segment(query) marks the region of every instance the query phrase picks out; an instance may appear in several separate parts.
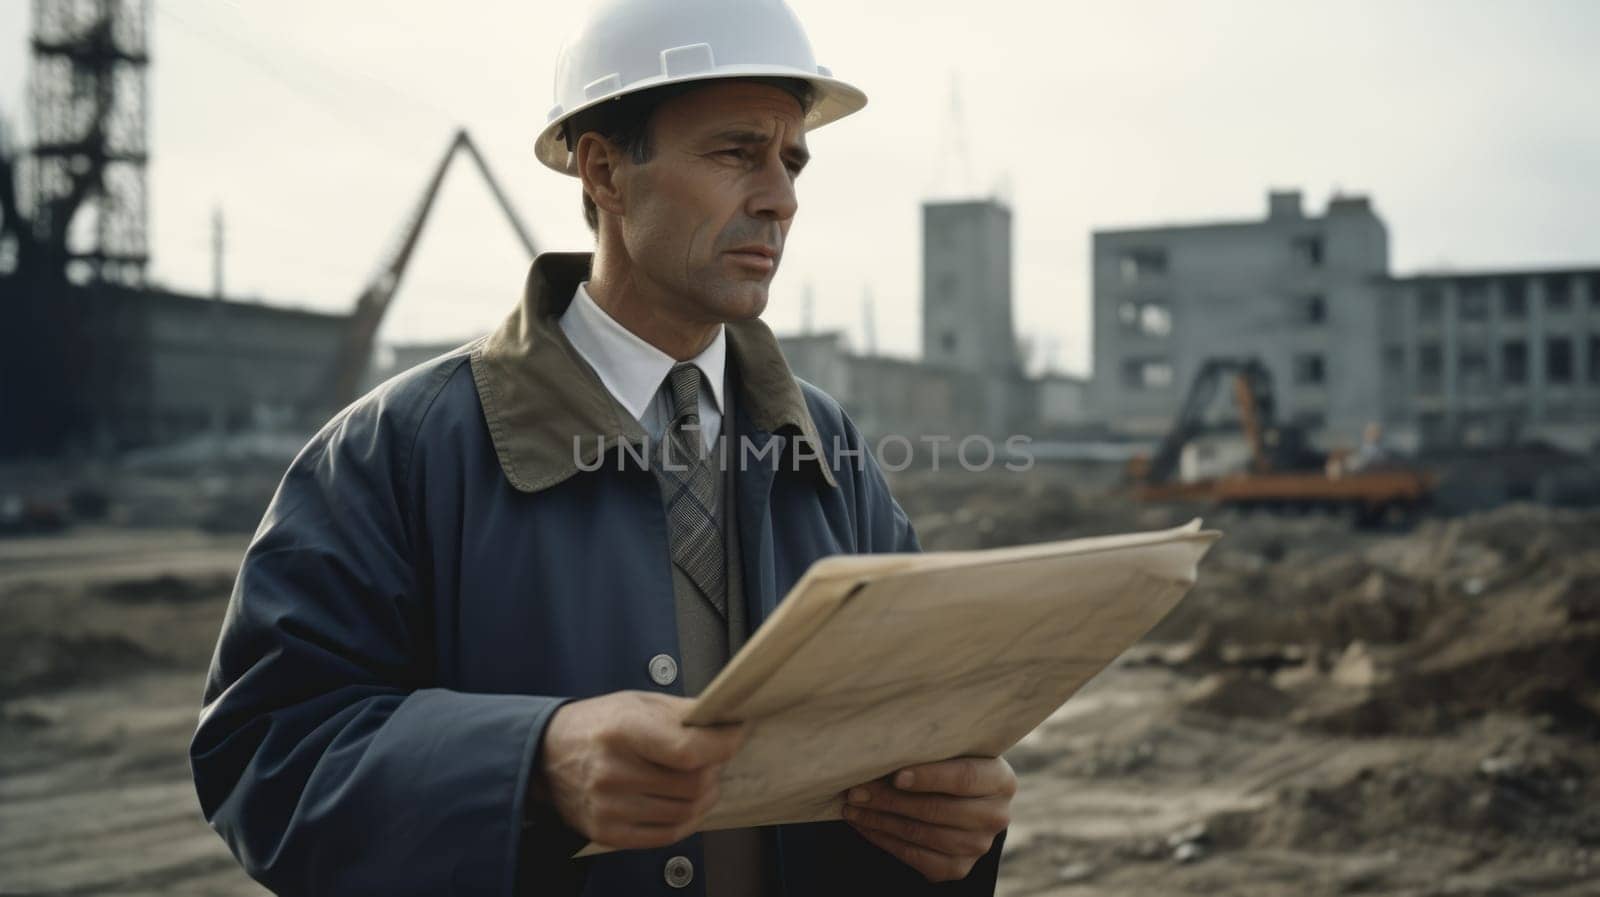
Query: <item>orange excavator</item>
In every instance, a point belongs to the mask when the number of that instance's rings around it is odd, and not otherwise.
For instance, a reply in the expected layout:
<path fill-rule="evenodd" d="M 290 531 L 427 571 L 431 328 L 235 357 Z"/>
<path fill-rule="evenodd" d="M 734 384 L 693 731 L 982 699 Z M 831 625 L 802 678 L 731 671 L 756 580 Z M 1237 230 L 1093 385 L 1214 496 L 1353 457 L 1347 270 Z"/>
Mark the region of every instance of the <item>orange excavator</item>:
<path fill-rule="evenodd" d="M 1236 508 L 1296 512 L 1319 510 L 1348 513 L 1356 522 L 1372 526 L 1395 517 L 1410 519 L 1429 503 L 1435 487 L 1434 476 L 1376 452 L 1376 433 L 1368 434 L 1369 444 L 1363 451 L 1326 454 L 1313 449 L 1301 427 L 1276 421 L 1270 370 L 1255 358 L 1212 358 L 1203 364 L 1191 385 L 1174 425 L 1150 456 L 1135 457 L 1128 470 L 1140 501 L 1203 501 Z M 1224 382 L 1231 384 L 1237 419 L 1221 427 L 1207 424 L 1206 415 Z"/>

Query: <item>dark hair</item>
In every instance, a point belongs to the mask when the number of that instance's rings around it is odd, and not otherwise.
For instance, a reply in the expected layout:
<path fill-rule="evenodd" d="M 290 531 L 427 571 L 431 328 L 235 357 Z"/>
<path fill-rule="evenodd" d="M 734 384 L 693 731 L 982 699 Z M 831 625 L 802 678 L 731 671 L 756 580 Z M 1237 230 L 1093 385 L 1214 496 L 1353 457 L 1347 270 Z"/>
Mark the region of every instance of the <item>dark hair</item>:
<path fill-rule="evenodd" d="M 575 154 L 579 136 L 590 131 L 595 131 L 622 150 L 637 164 L 648 162 L 653 156 L 650 125 L 657 108 L 670 99 L 713 84 L 720 78 L 676 83 L 628 94 L 597 105 L 572 117 L 565 125 L 564 136 L 569 150 Z M 816 97 L 811 83 L 799 79 L 776 77 L 749 77 L 741 80 L 777 87 L 791 93 L 800 103 L 804 114 L 809 113 Z M 587 191 L 582 191 L 583 214 L 591 232 L 598 234 L 598 209 Z"/>

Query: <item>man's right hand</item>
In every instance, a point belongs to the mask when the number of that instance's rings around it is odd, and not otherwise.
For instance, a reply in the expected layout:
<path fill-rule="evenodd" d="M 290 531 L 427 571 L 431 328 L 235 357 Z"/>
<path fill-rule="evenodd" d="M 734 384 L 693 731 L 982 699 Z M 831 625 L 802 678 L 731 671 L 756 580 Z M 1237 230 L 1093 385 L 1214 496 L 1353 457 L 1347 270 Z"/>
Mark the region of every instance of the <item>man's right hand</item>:
<path fill-rule="evenodd" d="M 699 823 L 718 800 L 718 775 L 744 742 L 744 726 L 690 727 L 680 722 L 693 702 L 686 698 L 628 690 L 562 705 L 550 719 L 544 736 L 539 796 L 551 803 L 567 825 L 597 843 L 620 849 L 651 848 L 672 844 L 698 831 Z"/>

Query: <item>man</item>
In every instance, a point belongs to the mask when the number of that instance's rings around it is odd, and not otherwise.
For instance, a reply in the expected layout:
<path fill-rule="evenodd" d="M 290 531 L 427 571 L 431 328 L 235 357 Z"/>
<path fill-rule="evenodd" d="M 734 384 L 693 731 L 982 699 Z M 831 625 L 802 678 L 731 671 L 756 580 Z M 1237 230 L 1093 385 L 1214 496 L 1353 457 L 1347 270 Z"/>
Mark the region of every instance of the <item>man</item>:
<path fill-rule="evenodd" d="M 830 397 L 792 377 L 760 315 L 797 207 L 795 180 L 807 159 L 805 131 L 863 106 L 860 92 L 819 72 L 800 26 L 780 0 L 623 0 L 599 7 L 557 67 L 557 107 L 535 150 L 547 165 L 580 178 L 597 251 L 542 254 L 532 265 L 521 306 L 492 335 L 390 381 L 333 419 L 293 462 L 245 558 L 213 661 L 190 757 L 203 810 L 251 875 L 283 893 L 377 894 L 510 893 L 899 894 L 992 892 L 1015 778 L 1002 759 L 958 758 L 916 767 L 848 791 L 846 821 L 695 834 L 716 799 L 718 774 L 744 740 L 741 727 L 689 728 L 679 721 L 696 694 L 815 559 L 839 552 L 917 551 L 916 537 L 854 426 Z M 577 862 L 569 857 L 590 839 L 621 850 Z"/>

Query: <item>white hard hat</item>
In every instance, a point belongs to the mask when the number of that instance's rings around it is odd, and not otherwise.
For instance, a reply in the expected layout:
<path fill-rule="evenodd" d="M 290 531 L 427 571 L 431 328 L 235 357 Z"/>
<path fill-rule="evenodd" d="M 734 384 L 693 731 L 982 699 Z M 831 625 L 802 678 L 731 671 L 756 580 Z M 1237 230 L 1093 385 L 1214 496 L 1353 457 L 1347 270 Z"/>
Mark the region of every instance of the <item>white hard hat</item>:
<path fill-rule="evenodd" d="M 585 21 L 557 58 L 554 85 L 555 104 L 535 145 L 536 156 L 546 165 L 565 174 L 577 175 L 575 154 L 567 148 L 562 127 L 573 115 L 611 99 L 650 88 L 686 81 L 747 77 L 790 77 L 810 82 L 816 94 L 805 121 L 810 130 L 859 110 L 867 103 L 863 91 L 832 76 L 828 67 L 817 65 L 809 42 L 794 12 L 781 0 L 598 0 Z"/>

